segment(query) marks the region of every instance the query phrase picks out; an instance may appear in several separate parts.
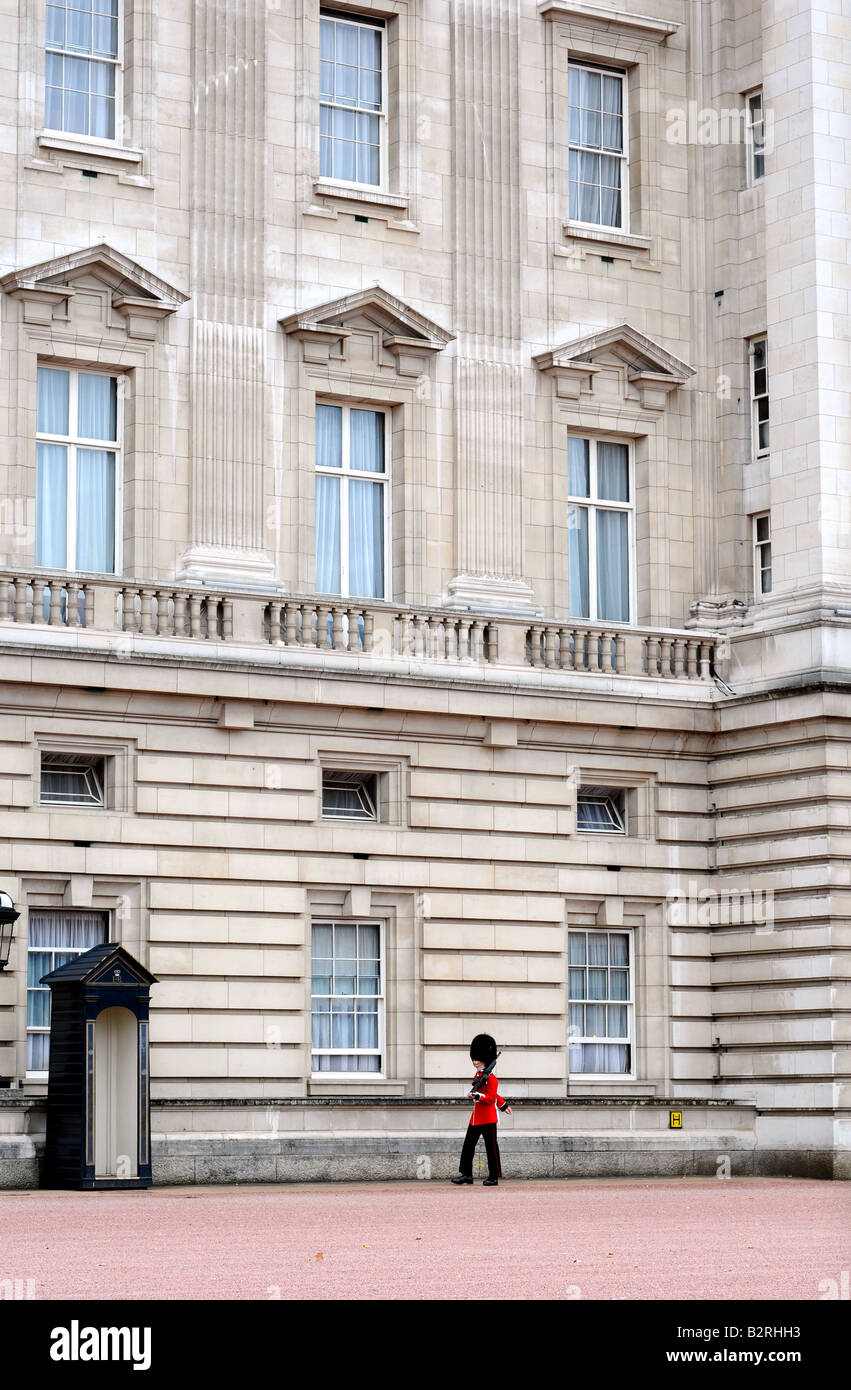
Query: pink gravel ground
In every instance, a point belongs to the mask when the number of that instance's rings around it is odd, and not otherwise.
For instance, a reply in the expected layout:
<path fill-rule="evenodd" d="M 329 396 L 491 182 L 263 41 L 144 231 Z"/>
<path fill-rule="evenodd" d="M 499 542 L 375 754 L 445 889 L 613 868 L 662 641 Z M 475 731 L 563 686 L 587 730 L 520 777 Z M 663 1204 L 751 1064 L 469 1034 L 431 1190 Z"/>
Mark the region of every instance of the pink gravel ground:
<path fill-rule="evenodd" d="M 462 1299 L 487 1297 L 500 1299 L 817 1300 L 851 1268 L 851 1184 L 788 1179 L 706 1179 L 616 1179 L 504 1182 L 497 1188 L 455 1187 L 445 1182 L 172 1188 L 135 1192 L 31 1192 L 0 1195 L 0 1279 L 33 1280 L 36 1299 L 237 1299 L 241 1300 Z"/>

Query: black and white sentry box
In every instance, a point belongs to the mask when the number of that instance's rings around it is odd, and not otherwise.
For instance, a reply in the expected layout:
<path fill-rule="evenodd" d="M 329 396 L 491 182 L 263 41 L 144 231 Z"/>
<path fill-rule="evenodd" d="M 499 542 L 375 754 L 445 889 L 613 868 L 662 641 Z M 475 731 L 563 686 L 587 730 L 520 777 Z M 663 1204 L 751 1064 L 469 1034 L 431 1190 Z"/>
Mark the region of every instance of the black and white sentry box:
<path fill-rule="evenodd" d="M 149 991 L 156 978 L 118 943 L 105 943 L 95 947 L 41 978 L 51 989 L 51 1015 L 44 1186 L 51 1188 L 140 1188 L 151 1187 L 149 1041 Z"/>

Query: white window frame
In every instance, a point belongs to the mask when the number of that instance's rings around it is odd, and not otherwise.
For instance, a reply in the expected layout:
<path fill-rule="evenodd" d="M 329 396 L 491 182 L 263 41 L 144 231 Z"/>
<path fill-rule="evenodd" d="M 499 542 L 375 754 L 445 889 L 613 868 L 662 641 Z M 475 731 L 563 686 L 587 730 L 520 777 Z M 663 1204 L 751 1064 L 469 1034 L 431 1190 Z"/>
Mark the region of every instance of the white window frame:
<path fill-rule="evenodd" d="M 326 405 L 343 409 L 341 468 L 319 466 L 314 448 L 314 476 L 329 476 L 341 479 L 340 514 L 340 594 L 335 597 L 360 600 L 365 603 L 389 601 L 392 590 L 391 520 L 392 514 L 391 473 L 391 412 L 388 408 L 365 401 L 347 402 L 332 398 L 317 398 L 316 405 Z M 381 483 L 384 490 L 383 542 L 384 550 L 384 594 L 375 598 L 349 593 L 349 484 L 351 480 Z M 384 416 L 384 472 L 380 473 L 354 469 L 350 465 L 351 410 L 367 410 Z M 316 524 L 316 503 L 314 499 L 314 528 Z"/>
<path fill-rule="evenodd" d="M 125 377 L 124 373 L 92 366 L 70 367 L 39 359 L 37 369 L 69 372 L 69 429 L 78 422 L 78 388 L 79 374 L 108 376 L 116 381 L 116 442 L 86 439 L 74 432 L 66 436 L 50 434 L 36 430 L 36 443 L 49 443 L 67 446 L 66 487 L 66 557 L 65 572 L 79 573 L 76 562 L 77 486 L 77 448 L 94 448 L 115 454 L 114 569 L 103 573 L 121 574 L 123 566 L 123 432 Z M 36 565 L 36 569 L 53 570 L 52 566 Z"/>
<path fill-rule="evenodd" d="M 379 181 L 375 184 L 343 179 L 336 175 L 322 175 L 320 153 L 320 179 L 323 184 L 338 185 L 346 189 L 355 189 L 374 194 L 380 191 L 388 191 L 388 159 L 389 147 L 388 124 L 389 97 L 387 23 L 382 16 L 371 17 L 364 13 L 350 13 L 346 11 L 336 11 L 331 7 L 322 6 L 320 10 L 320 27 L 323 19 L 347 23 L 379 33 L 381 57 L 381 108 L 379 112 L 370 111 L 365 114 L 379 116 Z M 319 107 L 357 112 L 362 108 L 355 106 L 342 106 L 323 99 L 320 92 Z"/>
<path fill-rule="evenodd" d="M 28 927 L 27 940 L 27 972 L 25 1018 L 29 1017 L 28 1004 L 29 992 L 32 987 L 28 982 L 29 975 L 28 962 L 31 954 L 57 953 L 75 956 L 81 955 L 91 948 L 55 947 L 32 947 L 31 942 L 31 933 Z M 32 1035 L 49 1034 L 50 1028 L 30 1026 L 27 1021 L 25 1031 L 25 1052 L 24 1063 L 26 1080 L 47 1081 L 50 1071 L 31 1071 L 26 1068 L 26 1056 L 28 1052 L 28 1038 Z M 96 909 L 91 909 L 91 915 L 97 914 L 105 918 L 104 942 L 112 941 L 112 917 L 110 912 L 100 912 Z M 46 913 L 66 910 L 38 907 L 32 907 L 29 912 Z M 40 984 L 34 987 L 41 990 Z M 50 970 L 56 968 L 52 963 Z M 48 993 L 51 987 L 46 986 Z"/>
<path fill-rule="evenodd" d="M 634 447 L 632 442 L 612 436 L 581 434 L 569 429 L 566 436 L 589 442 L 589 496 L 584 498 L 570 494 L 568 455 L 565 447 L 565 465 L 568 481 L 567 510 L 568 528 L 571 506 L 585 506 L 590 513 L 595 513 L 593 520 L 589 517 L 588 565 L 589 569 L 589 617 L 582 618 L 575 614 L 570 615 L 575 621 L 602 624 L 620 629 L 634 626 L 637 600 L 636 592 Z M 629 617 L 627 621 L 597 618 L 597 535 L 596 510 L 627 511 L 629 582 Z M 628 454 L 628 476 L 629 502 L 621 503 L 597 498 L 597 443 L 614 443 L 626 447 Z"/>
<path fill-rule="evenodd" d="M 348 821 L 354 824 L 376 824 L 380 819 L 380 773 L 367 771 L 363 772 L 347 768 L 336 769 L 330 768 L 322 768 L 322 784 L 321 788 L 322 802 L 322 818 L 331 821 Z M 373 790 L 363 786 L 362 793 L 372 803 L 372 814 L 356 815 L 324 810 L 324 796 L 326 779 L 332 782 L 335 778 L 350 786 L 356 785 L 356 779 L 366 784 L 370 779 L 373 784 Z"/>
<path fill-rule="evenodd" d="M 752 515 L 752 526 L 754 578 L 754 594 L 757 601 L 772 593 L 772 542 L 770 522 L 770 512 L 766 511 Z M 758 534 L 760 521 L 766 522 L 766 535 L 761 539 Z M 766 574 L 768 578 L 768 588 L 764 587 Z"/>
<path fill-rule="evenodd" d="M 620 155 L 605 149 L 595 149 L 571 143 L 569 128 L 569 93 L 568 95 L 568 225 L 599 230 L 618 231 L 629 235 L 630 227 L 629 203 L 630 193 L 629 160 L 629 75 L 627 70 L 579 61 L 568 61 L 568 94 L 570 70 L 587 71 L 620 78 L 622 85 L 622 119 L 623 149 Z M 570 154 L 574 151 L 583 153 L 604 154 L 621 160 L 621 220 L 618 225 L 601 222 L 586 222 L 570 216 Z"/>
<path fill-rule="evenodd" d="M 584 834 L 626 836 L 629 832 L 627 797 L 626 789 L 586 784 L 579 787 L 577 791 L 577 833 Z M 597 801 L 612 800 L 618 798 L 621 806 L 614 805 L 613 814 L 623 823 L 619 826 L 588 826 L 579 824 L 579 801 L 583 799 Z"/>
<path fill-rule="evenodd" d="M 747 175 L 747 183 L 750 188 L 765 178 L 765 116 L 763 88 L 756 88 L 744 94 L 745 116 L 745 132 Z M 756 162 L 758 156 L 761 156 L 763 163 L 762 173 L 757 173 Z M 753 104 L 759 100 L 759 119 L 754 119 Z M 762 139 L 759 145 L 755 139 L 755 132 L 758 127 L 761 131 Z"/>
<path fill-rule="evenodd" d="M 762 458 L 770 456 L 771 442 L 771 423 L 770 380 L 768 360 L 767 335 L 761 334 L 750 340 L 748 346 L 749 370 L 749 388 L 751 408 L 751 445 L 753 458 Z M 756 367 L 756 349 L 760 344 L 764 344 L 766 387 L 765 392 L 757 394 L 755 385 Z M 768 411 L 765 422 L 769 443 L 764 447 L 760 447 L 759 431 L 758 404 L 761 399 L 766 399 Z"/>
<path fill-rule="evenodd" d="M 67 807 L 90 810 L 107 808 L 107 758 L 100 754 L 84 755 L 69 754 L 58 751 L 42 750 L 40 758 L 39 804 L 54 807 Z M 61 799 L 56 800 L 44 795 L 43 782 L 45 767 L 45 761 L 49 762 L 69 756 L 80 758 L 78 770 L 83 772 L 87 763 L 100 793 L 100 799 L 96 801 L 77 801 Z M 98 772 L 98 764 L 102 766 Z"/>
<path fill-rule="evenodd" d="M 375 996 L 365 996 L 314 995 L 311 980 L 310 1057 L 310 1081 L 339 1080 L 354 1082 L 368 1082 L 387 1079 L 386 1028 L 386 963 L 387 959 L 386 942 L 386 925 L 384 921 L 375 919 L 349 919 L 332 916 L 324 916 L 311 919 L 310 959 L 312 968 L 313 948 L 313 928 L 317 926 L 362 926 L 379 927 L 379 994 Z M 312 1042 L 313 1000 L 315 998 L 378 999 L 378 1049 L 353 1048 L 345 1051 L 337 1048 L 314 1048 Z M 378 1071 L 342 1071 L 327 1070 L 313 1071 L 313 1059 L 315 1055 L 328 1056 L 379 1056 L 379 1067 Z"/>
<path fill-rule="evenodd" d="M 108 149 L 123 146 L 124 119 L 124 0 L 118 0 L 117 29 L 117 55 L 115 59 L 76 53 L 63 49 L 49 48 L 47 44 L 47 4 L 43 2 L 41 20 L 43 40 L 42 51 L 44 57 L 42 90 L 44 117 L 43 135 L 60 136 L 70 140 L 78 140 Z M 96 62 L 113 63 L 115 72 L 115 112 L 114 137 L 108 138 L 47 126 L 47 54 L 80 58 Z"/>
<path fill-rule="evenodd" d="M 635 932 L 631 929 L 569 926 L 568 935 L 583 933 L 586 937 L 586 964 L 584 968 L 588 971 L 587 956 L 587 936 L 592 935 L 620 935 L 628 937 L 628 1000 L 607 1000 L 571 999 L 568 974 L 568 1041 L 567 1074 L 570 1079 L 581 1079 L 591 1081 L 634 1080 L 636 1076 L 635 1000 Z M 581 1004 L 625 1005 L 627 1009 L 627 1038 L 616 1038 L 573 1037 L 570 1032 L 569 1015 L 570 1004 Z M 596 1072 L 571 1070 L 570 1057 L 571 1046 L 603 1043 L 626 1044 L 629 1049 L 629 1070 L 624 1072 Z M 572 968 L 570 964 L 568 940 L 568 971 Z M 607 970 L 614 968 L 607 965 Z"/>

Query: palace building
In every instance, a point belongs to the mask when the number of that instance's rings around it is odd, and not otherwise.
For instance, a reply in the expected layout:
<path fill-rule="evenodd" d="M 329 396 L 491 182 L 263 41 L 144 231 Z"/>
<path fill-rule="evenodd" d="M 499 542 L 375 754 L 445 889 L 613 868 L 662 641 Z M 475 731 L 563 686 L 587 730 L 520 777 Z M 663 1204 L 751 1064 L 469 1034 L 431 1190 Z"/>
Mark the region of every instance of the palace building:
<path fill-rule="evenodd" d="M 702 1173 L 850 1177 L 851 393 L 849 229 L 851 22 L 838 0 L 614 0 L 5 0 L 0 178 L 0 886 L 18 912 L 0 981 L 0 1185 L 38 1185 L 49 1071 L 50 972 L 103 942 L 118 942 L 149 971 L 153 1180 L 161 1183 L 448 1176 L 457 1170 L 475 1032 L 497 1038 L 500 1088 L 515 1108 L 500 1132 L 506 1177 Z M 102 1153 L 100 1177 L 115 1177 L 123 1156 Z"/>

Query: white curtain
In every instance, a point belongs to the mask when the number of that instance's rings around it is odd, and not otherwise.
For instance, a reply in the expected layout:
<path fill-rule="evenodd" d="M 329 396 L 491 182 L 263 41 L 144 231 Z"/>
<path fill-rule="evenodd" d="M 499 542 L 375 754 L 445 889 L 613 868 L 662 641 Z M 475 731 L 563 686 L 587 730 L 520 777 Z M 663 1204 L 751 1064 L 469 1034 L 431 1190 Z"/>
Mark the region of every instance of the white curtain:
<path fill-rule="evenodd" d="M 597 615 L 600 620 L 628 622 L 629 618 L 628 513 L 601 508 L 597 510 L 597 574 L 598 588 Z"/>
<path fill-rule="evenodd" d="M 579 828 L 586 829 L 599 830 L 612 828 L 612 819 L 604 804 L 598 801 L 583 801 L 577 807 L 577 820 Z"/>
<path fill-rule="evenodd" d="M 117 408 L 117 382 L 114 377 L 98 374 L 80 373 L 78 377 L 78 436 L 87 439 L 114 442 L 116 438 Z"/>
<path fill-rule="evenodd" d="M 349 593 L 361 597 L 383 598 L 385 593 L 384 572 L 384 484 L 351 479 L 349 483 Z"/>
<path fill-rule="evenodd" d="M 69 395 L 70 375 L 68 371 L 39 367 L 37 373 L 37 429 L 39 433 L 67 436 L 69 432 Z"/>
<path fill-rule="evenodd" d="M 340 543 L 340 479 L 322 474 L 316 474 L 316 588 L 319 593 L 339 594 L 341 586 Z"/>
<path fill-rule="evenodd" d="M 36 477 L 36 533 L 35 564 L 56 569 L 65 569 L 67 562 L 67 447 L 62 445 L 38 443 Z"/>
<path fill-rule="evenodd" d="M 607 441 L 600 441 L 597 445 L 597 496 L 601 499 L 613 501 L 629 501 L 629 471 L 628 467 L 629 455 L 627 446 Z"/>
<path fill-rule="evenodd" d="M 569 1050 L 569 1065 L 571 1073 L 594 1073 L 621 1074 L 629 1071 L 629 1048 L 627 1044 L 592 1043 L 572 1044 Z"/>
<path fill-rule="evenodd" d="M 588 509 L 570 504 L 568 511 L 569 567 L 569 589 L 570 615 L 579 618 L 590 618 L 589 591 L 589 562 Z"/>
<path fill-rule="evenodd" d="M 340 545 L 340 481 L 336 478 L 316 473 L 316 517 L 315 521 L 316 577 L 316 592 L 339 594 L 341 582 Z M 316 451 L 317 467 L 342 469 L 342 408 L 319 404 L 316 413 Z"/>
<path fill-rule="evenodd" d="M 581 497 L 589 497 L 590 475 L 590 440 L 571 436 L 568 439 L 568 491 L 570 496 Z"/>
<path fill-rule="evenodd" d="M 76 569 L 91 572 L 110 573 L 115 571 L 115 454 L 107 451 L 85 449 L 81 447 L 77 451 L 77 502 Z"/>
<path fill-rule="evenodd" d="M 106 914 L 99 912 L 68 912 L 60 910 L 42 911 L 31 910 L 29 916 L 29 946 L 33 951 L 46 949 L 82 952 L 106 940 Z"/>
<path fill-rule="evenodd" d="M 380 473 L 384 471 L 384 415 L 377 412 L 353 408 L 350 413 L 351 424 L 350 465 L 352 469 Z"/>

